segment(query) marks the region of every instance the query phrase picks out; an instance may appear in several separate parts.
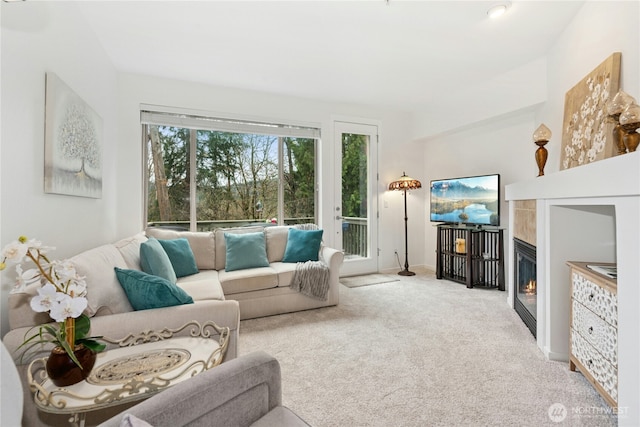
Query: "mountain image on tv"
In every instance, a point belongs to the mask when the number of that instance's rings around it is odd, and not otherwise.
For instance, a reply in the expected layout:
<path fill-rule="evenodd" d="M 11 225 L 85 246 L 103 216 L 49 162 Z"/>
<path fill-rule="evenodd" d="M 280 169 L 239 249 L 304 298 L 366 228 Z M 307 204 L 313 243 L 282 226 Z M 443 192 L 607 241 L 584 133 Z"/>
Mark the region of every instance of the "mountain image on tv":
<path fill-rule="evenodd" d="M 431 181 L 430 199 L 431 203 L 430 213 L 431 221 L 437 222 L 462 223 L 484 225 L 499 225 L 499 179 L 498 175 L 484 176 Z"/>

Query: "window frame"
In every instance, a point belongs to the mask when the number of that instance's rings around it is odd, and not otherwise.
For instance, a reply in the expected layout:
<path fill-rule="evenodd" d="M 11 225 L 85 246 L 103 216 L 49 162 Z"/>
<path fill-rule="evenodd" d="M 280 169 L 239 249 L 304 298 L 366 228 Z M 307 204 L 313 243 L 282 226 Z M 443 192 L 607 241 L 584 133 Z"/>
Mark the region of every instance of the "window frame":
<path fill-rule="evenodd" d="M 277 225 L 285 225 L 285 187 L 284 178 L 285 170 L 284 147 L 284 139 L 288 137 L 313 139 L 314 167 L 314 183 L 313 187 L 314 209 L 314 222 L 319 224 L 319 199 L 320 195 L 319 180 L 321 129 L 319 124 L 298 124 L 241 118 L 225 118 L 204 113 L 142 105 L 140 110 L 141 124 L 141 137 L 143 174 L 143 223 L 145 228 L 149 226 L 149 184 L 150 180 L 148 164 L 149 160 L 148 139 L 148 125 L 167 126 L 190 129 L 189 146 L 190 165 L 189 176 L 190 181 L 189 190 L 189 231 L 198 231 L 196 186 L 197 170 L 197 139 L 196 135 L 198 131 L 212 131 L 277 136 L 278 182 L 277 207 Z"/>

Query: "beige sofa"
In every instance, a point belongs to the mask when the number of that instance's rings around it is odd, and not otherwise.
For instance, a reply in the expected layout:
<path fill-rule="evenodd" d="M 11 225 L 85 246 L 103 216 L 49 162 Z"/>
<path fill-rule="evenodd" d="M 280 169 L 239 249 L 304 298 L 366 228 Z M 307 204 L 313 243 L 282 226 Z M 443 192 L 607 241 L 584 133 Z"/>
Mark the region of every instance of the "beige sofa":
<path fill-rule="evenodd" d="M 319 257 L 329 268 L 330 284 L 326 301 L 308 297 L 294 290 L 289 287 L 296 267 L 295 263 L 282 262 L 287 243 L 289 226 L 254 226 L 237 228 L 219 229 L 213 232 L 205 233 L 182 232 L 157 228 L 148 228 L 146 232 L 148 236 L 163 239 L 187 238 L 195 250 L 206 253 L 206 266 L 201 267 L 199 274 L 178 279 L 178 284 L 196 299 L 208 299 L 210 295 L 202 294 L 203 288 L 198 284 L 206 277 L 207 282 L 216 285 L 214 289 L 221 289 L 225 299 L 238 301 L 240 308 L 240 316 L 242 320 L 334 305 L 339 303 L 339 272 L 343 259 L 342 252 L 326 246 L 321 247 Z M 225 271 L 226 250 L 224 233 L 246 233 L 265 232 L 266 250 L 269 266 L 235 271 Z"/>
<path fill-rule="evenodd" d="M 212 321 L 219 326 L 230 328 L 230 338 L 225 360 L 235 359 L 238 355 L 239 320 L 328 306 L 338 304 L 339 269 L 343 259 L 342 252 L 322 246 L 318 257 L 329 266 L 330 282 L 326 300 L 308 297 L 290 288 L 289 285 L 297 264 L 282 262 L 286 247 L 289 227 L 284 226 L 223 228 L 213 232 L 181 232 L 164 229 L 150 229 L 133 236 L 83 252 L 71 258 L 80 276 L 86 276 L 88 307 L 85 312 L 91 319 L 91 334 L 120 339 L 131 333 L 146 331 L 159 331 L 165 328 L 177 329 L 193 320 L 201 322 Z M 177 285 L 193 298 L 193 304 L 134 311 L 114 272 L 114 268 L 140 270 L 140 245 L 149 237 L 160 239 L 186 238 L 189 242 L 199 273 L 177 279 Z M 225 272 L 225 232 L 232 233 L 264 232 L 269 266 Z M 51 322 L 48 313 L 36 313 L 30 308 L 29 301 L 36 293 L 37 286 L 32 284 L 27 293 L 10 295 L 8 303 L 10 330 L 3 338 L 3 342 L 14 358 L 21 353 L 17 349 L 24 339 L 25 334 L 36 325 Z M 28 387 L 25 387 L 25 415 L 23 425 L 54 425 L 62 419 L 35 411 Z M 18 363 L 21 376 L 25 377 L 25 366 Z M 177 335 L 186 335 L 190 331 L 186 329 Z M 93 420 L 105 420 L 104 415 Z"/>
<path fill-rule="evenodd" d="M 223 228 L 212 232 L 184 232 L 151 227 L 143 233 L 86 251 L 71 258 L 80 276 L 86 276 L 88 307 L 85 312 L 91 319 L 92 335 L 102 335 L 112 338 L 120 338 L 130 332 L 122 325 L 135 325 L 142 330 L 159 330 L 163 328 L 177 328 L 192 320 L 203 322 L 211 320 L 220 326 L 228 326 L 231 330 L 226 359 L 235 358 L 238 353 L 237 347 L 239 320 L 329 306 L 338 304 L 339 269 L 344 257 L 341 252 L 325 246 L 321 247 L 319 257 L 329 268 L 329 289 L 326 300 L 311 298 L 289 287 L 297 264 L 282 262 L 286 247 L 289 227 L 285 226 Z M 177 285 L 193 298 L 194 304 L 134 311 L 114 272 L 114 267 L 140 270 L 140 244 L 149 237 L 160 239 L 187 238 L 193 252 L 199 273 L 177 279 Z M 266 249 L 269 266 L 232 271 L 225 271 L 226 250 L 224 233 L 241 233 L 261 232 L 265 233 Z M 26 293 L 9 295 L 9 316 L 10 330 L 2 340 L 13 355 L 32 326 L 50 322 L 49 313 L 36 313 L 29 307 L 29 301 L 36 293 L 37 285 L 31 285 Z"/>

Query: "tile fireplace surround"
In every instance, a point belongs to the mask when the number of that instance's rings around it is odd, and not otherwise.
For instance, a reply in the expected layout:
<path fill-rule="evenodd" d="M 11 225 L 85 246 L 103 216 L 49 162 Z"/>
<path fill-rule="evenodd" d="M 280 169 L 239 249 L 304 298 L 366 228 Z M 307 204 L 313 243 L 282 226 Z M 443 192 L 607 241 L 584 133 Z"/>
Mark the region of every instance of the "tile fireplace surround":
<path fill-rule="evenodd" d="M 570 294 L 570 273 L 565 261 L 618 262 L 618 379 L 619 410 L 618 421 L 620 426 L 640 426 L 640 152 L 634 152 L 505 186 L 505 197 L 509 204 L 509 253 L 513 254 L 514 206 L 516 200 L 536 200 L 537 280 L 537 345 L 548 359 L 568 361 Z M 513 306 L 513 265 L 509 265 L 508 281 L 507 302 Z"/>

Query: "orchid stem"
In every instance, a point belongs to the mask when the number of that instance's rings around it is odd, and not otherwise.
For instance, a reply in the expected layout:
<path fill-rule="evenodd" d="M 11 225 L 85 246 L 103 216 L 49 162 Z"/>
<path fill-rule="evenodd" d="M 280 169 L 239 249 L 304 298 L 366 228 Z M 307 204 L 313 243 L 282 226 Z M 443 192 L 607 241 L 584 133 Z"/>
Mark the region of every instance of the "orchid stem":
<path fill-rule="evenodd" d="M 75 347 L 75 318 L 69 317 L 64 320 L 65 335 L 65 339 L 67 343 L 68 343 L 72 350 L 72 352 Z"/>

